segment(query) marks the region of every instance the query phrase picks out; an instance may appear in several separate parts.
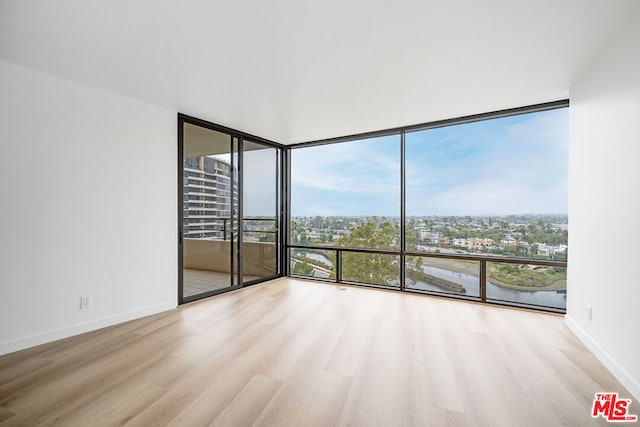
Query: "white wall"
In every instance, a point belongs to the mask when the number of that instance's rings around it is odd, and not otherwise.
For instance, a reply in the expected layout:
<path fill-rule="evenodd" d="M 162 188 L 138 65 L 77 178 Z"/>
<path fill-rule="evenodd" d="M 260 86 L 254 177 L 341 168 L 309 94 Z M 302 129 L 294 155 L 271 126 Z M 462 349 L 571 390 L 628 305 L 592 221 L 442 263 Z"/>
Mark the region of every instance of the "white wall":
<path fill-rule="evenodd" d="M 176 118 L 175 112 L 0 62 L 0 297 L 0 354 L 175 307 L 177 303 L 176 194 L 177 189 Z M 93 309 L 80 310 L 80 296 L 93 296 Z"/>
<path fill-rule="evenodd" d="M 569 262 L 567 324 L 603 362 L 636 398 L 640 400 L 640 110 L 640 14 L 622 30 L 620 35 L 600 58 L 590 66 L 572 87 L 570 114 L 571 122 L 569 198 Z M 594 308 L 591 322 L 587 316 L 587 306 Z"/>

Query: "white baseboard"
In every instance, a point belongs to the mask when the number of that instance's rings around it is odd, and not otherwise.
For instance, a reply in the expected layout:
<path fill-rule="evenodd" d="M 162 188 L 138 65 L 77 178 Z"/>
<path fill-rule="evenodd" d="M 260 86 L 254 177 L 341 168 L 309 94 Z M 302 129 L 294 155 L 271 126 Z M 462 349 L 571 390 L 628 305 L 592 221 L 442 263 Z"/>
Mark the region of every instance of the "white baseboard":
<path fill-rule="evenodd" d="M 596 342 L 572 319 L 568 316 L 565 316 L 565 322 L 567 326 L 585 345 L 626 389 L 631 393 L 637 402 L 640 402 L 640 383 L 632 377 Z M 606 391 L 610 390 L 602 390 Z"/>
<path fill-rule="evenodd" d="M 0 355 L 6 354 L 76 335 L 110 326 L 176 308 L 175 300 L 156 305 L 146 307 L 132 311 L 104 317 L 86 322 L 84 322 L 14 340 L 0 343 Z"/>

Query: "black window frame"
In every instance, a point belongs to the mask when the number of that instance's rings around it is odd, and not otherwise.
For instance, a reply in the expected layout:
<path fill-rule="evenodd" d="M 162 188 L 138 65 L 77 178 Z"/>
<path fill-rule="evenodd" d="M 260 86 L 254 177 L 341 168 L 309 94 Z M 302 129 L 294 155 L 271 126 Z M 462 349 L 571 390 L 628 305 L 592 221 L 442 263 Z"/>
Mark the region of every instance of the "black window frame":
<path fill-rule="evenodd" d="M 445 254 L 429 253 L 406 250 L 406 186 L 405 175 L 406 161 L 405 156 L 406 134 L 413 132 L 519 115 L 565 108 L 571 106 L 568 99 L 472 115 L 383 130 L 293 144 L 287 146 L 286 169 L 287 194 L 287 223 L 282 232 L 286 231 L 286 243 L 282 248 L 287 259 L 285 267 L 286 275 L 291 277 L 310 278 L 306 276 L 290 274 L 290 255 L 293 249 L 311 249 L 336 251 L 336 270 L 335 279 L 312 278 L 339 284 L 345 284 L 397 290 L 457 299 L 470 300 L 492 305 L 501 305 L 559 313 L 566 313 L 566 309 L 541 305 L 525 304 L 488 298 L 486 280 L 487 262 L 498 262 L 559 267 L 567 267 L 567 261 L 541 260 L 517 257 Z M 400 204 L 400 250 L 347 248 L 335 246 L 323 246 L 308 244 L 292 244 L 290 240 L 291 218 L 290 182 L 291 160 L 291 150 L 347 142 L 384 136 L 400 134 L 401 167 L 400 190 L 401 197 Z M 479 277 L 480 297 L 473 297 L 442 292 L 412 289 L 405 286 L 405 261 L 407 256 L 434 257 L 479 261 L 480 265 Z M 341 275 L 343 252 L 375 253 L 400 256 L 400 288 L 394 287 L 343 281 Z"/>
<path fill-rule="evenodd" d="M 312 278 L 320 281 L 394 290 L 449 298 L 475 301 L 491 305 L 500 305 L 560 313 L 565 313 L 567 309 L 495 300 L 486 297 L 486 262 L 492 262 L 567 267 L 567 261 L 538 260 L 527 258 L 465 254 L 443 254 L 406 250 L 406 203 L 405 160 L 406 133 L 456 125 L 569 107 L 570 103 L 568 99 L 556 101 L 424 123 L 339 137 L 304 142 L 286 145 L 178 112 L 178 250 L 181 251 L 182 239 L 184 233 L 182 219 L 184 179 L 191 178 L 183 170 L 183 125 L 187 123 L 228 134 L 237 139 L 239 164 L 242 164 L 242 147 L 245 139 L 256 142 L 279 149 L 278 159 L 279 167 L 279 198 L 278 273 L 272 277 L 266 277 L 247 283 L 242 283 L 241 269 L 239 269 L 240 285 L 200 295 L 193 299 L 183 299 L 182 266 L 182 257 L 179 251 L 178 262 L 179 275 L 178 292 L 178 300 L 180 304 L 205 297 L 274 279 L 282 276 L 305 278 L 310 277 L 291 274 L 290 268 L 292 249 L 314 249 L 336 251 L 336 274 L 334 279 Z M 350 248 L 304 244 L 294 244 L 290 241 L 291 219 L 291 151 L 297 149 L 392 135 L 400 134 L 400 246 L 399 250 Z M 480 297 L 473 297 L 442 292 L 412 289 L 405 286 L 405 262 L 407 256 L 436 257 L 479 261 Z M 344 281 L 341 272 L 342 256 L 345 252 L 368 253 L 400 256 L 400 287 L 393 287 Z M 239 210 L 238 227 L 243 228 L 242 207 L 242 187 L 240 178 L 238 198 Z M 239 245 L 239 259 L 242 260 L 242 245 Z"/>
<path fill-rule="evenodd" d="M 177 176 L 178 180 L 177 197 L 177 236 L 178 264 L 178 303 L 183 304 L 267 281 L 284 276 L 284 261 L 283 257 L 284 231 L 286 220 L 286 201 L 284 201 L 284 170 L 282 166 L 288 150 L 285 145 L 241 131 L 178 112 L 177 117 Z M 192 296 L 184 297 L 183 262 L 183 238 L 185 234 L 183 218 L 185 178 L 189 179 L 184 170 L 184 124 L 190 124 L 214 131 L 228 134 L 232 141 L 235 137 L 237 144 L 238 167 L 241 172 L 238 178 L 237 188 L 238 208 L 238 229 L 242 230 L 243 225 L 242 208 L 243 199 L 242 184 L 242 159 L 244 140 L 253 141 L 277 149 L 279 165 L 278 172 L 280 176 L 277 189 L 279 198 L 278 205 L 279 209 L 277 213 L 280 226 L 279 235 L 277 242 L 278 270 L 273 276 L 263 277 L 252 281 L 244 282 L 242 277 L 243 269 L 238 265 L 238 283 L 226 288 L 209 291 Z M 241 265 L 243 258 L 242 233 L 238 233 L 238 261 Z M 230 187 L 234 184 L 231 180 Z M 233 273 L 233 263 L 231 267 Z"/>

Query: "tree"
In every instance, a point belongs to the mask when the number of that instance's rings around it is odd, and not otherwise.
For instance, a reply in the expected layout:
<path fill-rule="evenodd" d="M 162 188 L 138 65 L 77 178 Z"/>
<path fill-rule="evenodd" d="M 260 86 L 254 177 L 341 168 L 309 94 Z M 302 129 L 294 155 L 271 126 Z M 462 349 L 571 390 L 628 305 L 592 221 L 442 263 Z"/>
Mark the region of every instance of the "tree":
<path fill-rule="evenodd" d="M 294 244 L 299 243 L 299 239 L 297 230 L 298 228 L 298 223 L 294 220 L 292 220 L 291 223 L 290 233 L 292 242 Z"/>
<path fill-rule="evenodd" d="M 299 261 L 294 263 L 291 269 L 291 274 L 301 275 L 306 276 L 312 276 L 313 274 L 313 266 L 307 263 L 302 261 Z"/>
<path fill-rule="evenodd" d="M 433 231 L 433 226 L 434 228 L 435 222 L 432 220 L 430 219 L 426 219 L 424 223 L 428 230 L 429 231 Z"/>
<path fill-rule="evenodd" d="M 350 233 L 342 235 L 336 242 L 336 246 L 359 248 L 394 249 L 399 249 L 400 232 L 400 228 L 398 224 L 393 225 L 386 221 L 378 224 L 374 221 L 370 220 L 361 225 L 354 227 Z"/>
<path fill-rule="evenodd" d="M 316 228 L 321 228 L 323 224 L 323 217 L 319 216 L 316 216 L 311 222 L 312 226 Z"/>
<path fill-rule="evenodd" d="M 344 251 L 342 262 L 342 274 L 343 280 L 363 283 L 380 284 L 390 286 L 399 286 L 400 262 L 400 257 L 396 255 L 350 252 Z M 369 221 L 353 229 L 349 234 L 341 236 L 336 242 L 337 246 L 357 248 L 386 249 L 399 249 L 400 227 L 385 221 L 377 224 L 373 221 Z M 416 257 L 411 265 L 407 264 L 407 280 L 417 276 L 408 272 L 421 270 L 422 262 L 422 257 Z M 416 244 L 417 240 L 416 236 L 407 231 L 407 246 Z"/>
<path fill-rule="evenodd" d="M 415 219 L 411 218 L 406 225 L 405 234 L 405 246 L 407 250 L 416 250 L 418 242 L 418 235 L 416 229 L 416 223 Z"/>

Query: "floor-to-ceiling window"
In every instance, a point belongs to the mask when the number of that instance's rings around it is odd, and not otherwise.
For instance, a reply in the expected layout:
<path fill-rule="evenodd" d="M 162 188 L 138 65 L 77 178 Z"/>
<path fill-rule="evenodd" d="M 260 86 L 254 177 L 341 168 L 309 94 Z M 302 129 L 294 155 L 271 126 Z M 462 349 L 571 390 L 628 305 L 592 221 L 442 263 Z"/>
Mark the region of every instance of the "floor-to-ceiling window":
<path fill-rule="evenodd" d="M 346 283 L 363 284 L 505 304 L 520 305 L 563 311 L 566 305 L 567 201 L 568 101 L 557 102 L 335 140 L 298 144 L 284 151 L 278 144 L 185 116 L 180 116 L 180 233 L 180 302 L 188 301 L 272 278 L 287 272 L 292 275 Z"/>
<path fill-rule="evenodd" d="M 480 276 L 482 272 L 486 299 L 490 301 L 518 303 L 563 309 L 566 305 L 566 269 L 563 263 L 553 262 L 567 260 L 567 198 L 568 110 L 563 108 L 507 116 L 410 132 L 406 132 L 406 198 L 407 232 L 414 236 L 406 251 L 429 255 L 406 256 L 407 268 L 420 264 L 420 273 L 406 286 L 411 289 L 477 297 L 481 296 Z M 502 262 L 491 262 L 492 258 L 511 258 Z M 521 258 L 527 259 L 526 263 L 513 261 Z"/>
<path fill-rule="evenodd" d="M 400 249 L 401 245 L 400 210 L 400 163 L 401 147 L 399 133 L 380 137 L 295 149 L 291 151 L 291 209 L 290 242 L 298 247 L 290 248 L 290 270 L 293 274 L 319 278 L 335 278 L 339 273 L 341 281 L 400 287 Z"/>
<path fill-rule="evenodd" d="M 253 137 L 250 142 L 243 133 L 185 116 L 179 115 L 179 237 L 179 302 L 185 302 L 216 294 L 280 275 L 279 265 L 281 209 L 280 198 L 280 165 L 281 146 Z"/>
<path fill-rule="evenodd" d="M 568 113 L 568 101 L 547 104 L 404 128 L 378 135 L 295 145 L 290 152 L 290 192 L 289 263 L 290 274 L 349 283 L 361 283 L 505 304 L 522 305 L 561 311 L 566 307 Z"/>

